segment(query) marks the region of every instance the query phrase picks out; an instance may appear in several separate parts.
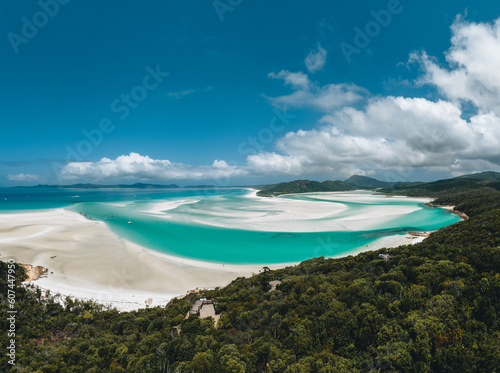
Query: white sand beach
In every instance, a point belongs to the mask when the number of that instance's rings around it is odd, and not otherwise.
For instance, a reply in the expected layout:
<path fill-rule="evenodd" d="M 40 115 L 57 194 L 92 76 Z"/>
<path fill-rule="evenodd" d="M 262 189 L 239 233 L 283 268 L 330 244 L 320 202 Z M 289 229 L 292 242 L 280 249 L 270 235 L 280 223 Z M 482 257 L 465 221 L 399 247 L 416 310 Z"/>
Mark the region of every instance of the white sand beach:
<path fill-rule="evenodd" d="M 150 214 L 159 215 L 157 214 L 162 215 L 166 211 L 171 210 L 183 205 L 188 204 L 195 203 L 200 201 L 200 199 L 183 199 L 185 200 L 164 201 L 153 204 L 148 210 L 144 211 L 145 212 Z"/>
<path fill-rule="evenodd" d="M 197 201 L 180 201 L 176 205 L 172 202 L 158 202 L 144 212 L 153 213 L 158 217 L 178 221 L 195 223 L 225 228 L 275 232 L 318 232 L 368 230 L 387 222 L 420 209 L 413 202 L 429 203 L 432 199 L 428 198 L 416 198 L 402 197 L 397 199 L 401 201 L 405 199 L 412 201 L 411 205 L 398 205 L 384 204 L 385 200 L 392 197 L 371 194 L 371 192 L 331 192 L 305 193 L 300 195 L 317 201 L 290 199 L 285 196 L 270 198 L 256 196 L 257 191 L 251 189 L 246 197 L 253 200 L 244 209 L 220 204 L 204 205 L 203 209 L 196 208 L 190 211 L 187 205 Z M 367 204 L 357 208 L 352 212 L 346 203 L 354 202 Z M 173 213 L 167 211 L 182 205 L 188 209 Z"/>
<path fill-rule="evenodd" d="M 172 298 L 198 288 L 212 288 L 225 285 L 240 276 L 248 276 L 261 270 L 263 265 L 227 265 L 189 260 L 161 254 L 121 239 L 111 232 L 104 223 L 89 220 L 79 214 L 61 209 L 9 214 L 0 214 L 0 258 L 5 261 L 13 257 L 17 263 L 28 264 L 48 268 L 48 277 L 33 282 L 40 287 L 62 295 L 85 299 L 93 299 L 101 303 L 109 304 L 121 310 L 131 310 L 145 307 L 145 301 L 152 298 L 151 306 L 164 305 Z"/>
<path fill-rule="evenodd" d="M 151 300 L 151 307 L 165 305 L 172 298 L 198 288 L 212 288 L 226 285 L 238 277 L 258 273 L 264 265 L 228 265 L 191 260 L 162 254 L 142 247 L 118 237 L 102 222 L 92 221 L 77 213 L 61 209 L 0 214 L 0 259 L 4 261 L 13 258 L 19 263 L 48 268 L 47 277 L 36 280 L 34 284 L 55 294 L 83 299 L 93 299 L 98 302 L 124 311 L 146 307 L 146 301 Z M 292 213 L 288 210 L 280 212 L 282 218 L 290 222 L 284 229 L 291 229 L 295 226 L 291 222 L 301 216 L 309 218 L 313 212 L 306 206 L 307 202 L 276 199 L 270 202 L 266 199 L 265 205 L 269 207 L 291 205 Z M 418 242 L 425 238 L 397 235 L 382 238 L 351 253 Z M 259 225 L 259 217 L 241 215 L 241 219 L 259 229 L 276 225 L 280 220 L 270 219 Z M 358 217 L 359 221 L 379 218 L 385 214 L 375 206 L 370 212 Z M 165 205 L 155 207 L 154 214 L 174 205 Z M 286 266 L 293 263 L 267 265 L 272 269 Z M 408 209 L 400 209 L 394 213 L 406 213 Z M 331 211 L 333 204 L 327 203 Z M 387 214 L 386 207 L 382 207 Z"/>

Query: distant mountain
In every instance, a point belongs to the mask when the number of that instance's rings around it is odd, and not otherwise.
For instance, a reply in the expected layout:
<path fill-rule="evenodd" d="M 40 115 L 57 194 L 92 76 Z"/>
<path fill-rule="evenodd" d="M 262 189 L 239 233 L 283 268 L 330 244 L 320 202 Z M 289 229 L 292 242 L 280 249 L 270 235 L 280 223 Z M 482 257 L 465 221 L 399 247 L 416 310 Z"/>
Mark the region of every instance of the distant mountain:
<path fill-rule="evenodd" d="M 14 188 L 19 188 L 52 189 L 116 189 L 120 188 L 125 189 L 162 189 L 179 188 L 179 186 L 174 184 L 165 185 L 137 183 L 130 185 L 123 184 L 115 185 L 107 185 L 85 184 L 59 185 L 48 185 L 26 186 L 18 186 Z"/>
<path fill-rule="evenodd" d="M 368 189 L 387 188 L 391 187 L 397 183 L 386 182 L 380 181 L 376 179 L 364 176 L 358 175 L 353 175 L 344 182 L 348 184 L 360 189 Z"/>
<path fill-rule="evenodd" d="M 144 189 L 164 189 L 179 188 L 179 186 L 175 184 L 163 185 L 155 184 L 151 184 L 135 183 L 137 184 L 129 185 L 124 185 L 122 184 L 118 185 L 118 188 L 125 188 Z"/>
<path fill-rule="evenodd" d="M 199 189 L 203 189 L 222 188 L 214 185 L 190 185 L 188 186 L 183 187 L 186 188 Z"/>
<path fill-rule="evenodd" d="M 281 183 L 275 186 L 262 190 L 257 193 L 258 196 L 275 196 L 283 194 L 297 193 L 320 192 L 343 191 L 355 190 L 356 188 L 342 181 L 327 181 L 321 182 L 305 180 L 296 180 L 289 182 Z"/>

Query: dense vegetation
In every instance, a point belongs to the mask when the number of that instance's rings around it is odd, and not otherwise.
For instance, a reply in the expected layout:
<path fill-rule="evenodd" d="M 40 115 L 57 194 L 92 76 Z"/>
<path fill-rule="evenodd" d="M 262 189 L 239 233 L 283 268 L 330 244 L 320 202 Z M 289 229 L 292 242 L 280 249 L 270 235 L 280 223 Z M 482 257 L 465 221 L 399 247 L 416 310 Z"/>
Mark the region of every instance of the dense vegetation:
<path fill-rule="evenodd" d="M 261 186 L 255 187 L 261 189 L 257 194 L 260 196 L 277 196 L 282 194 L 295 193 L 346 191 L 357 189 L 366 189 L 371 190 L 378 189 L 378 192 L 395 195 L 402 195 L 420 197 L 424 196 L 436 198 L 449 195 L 478 189 L 489 188 L 500 191 L 500 173 L 490 171 L 474 174 L 461 176 L 451 179 L 440 180 L 432 182 L 386 182 L 364 176 L 354 175 L 344 181 L 329 181 L 321 182 L 305 180 L 296 180 L 275 185 Z"/>
<path fill-rule="evenodd" d="M 434 182 L 424 183 L 419 182 L 415 183 L 398 183 L 389 188 L 384 188 L 379 191 L 386 193 L 411 196 L 426 196 L 436 198 L 451 196 L 458 199 L 462 198 L 456 194 L 467 192 L 479 194 L 485 192 L 477 193 L 478 190 L 487 188 L 490 189 L 500 190 L 500 173 L 492 172 L 484 172 L 471 175 L 466 175 L 451 179 L 439 180 Z"/>
<path fill-rule="evenodd" d="M 353 186 L 341 181 L 327 181 L 321 182 L 305 180 L 294 180 L 296 181 L 287 182 L 274 185 L 269 188 L 265 188 L 257 193 L 257 195 L 269 197 L 270 196 L 277 196 L 283 194 L 297 193 L 320 192 L 347 191 L 357 189 Z"/>
<path fill-rule="evenodd" d="M 360 189 L 371 189 L 384 188 L 388 188 L 392 187 L 396 183 L 386 182 L 380 181 L 376 179 L 364 176 L 358 175 L 353 175 L 344 182 L 348 184 Z"/>
<path fill-rule="evenodd" d="M 488 171 L 479 173 L 472 174 L 468 174 L 456 177 L 456 179 L 469 179 L 481 181 L 492 182 L 500 182 L 500 173 L 491 171 Z"/>
<path fill-rule="evenodd" d="M 419 244 L 369 252 L 338 259 L 315 258 L 296 266 L 274 271 L 264 268 L 260 274 L 249 278 L 239 278 L 226 287 L 198 295 L 214 299 L 221 314 L 218 329 L 214 328 L 211 321 L 185 317 L 196 295 L 173 301 L 170 306 L 125 313 L 102 309 L 96 305 L 66 299 L 61 306 L 53 296 L 44 299 L 41 293 L 17 286 L 17 297 L 17 372 L 360 372 L 498 372 L 500 364 L 500 192 L 484 187 L 471 190 L 441 190 L 437 203 L 454 204 L 469 215 L 470 219 L 442 229 Z M 6 263 L 1 263 L 0 295 L 2 314 L 6 314 Z M 269 280 L 282 280 L 276 291 L 269 291 Z M 2 353 L 0 360 L 1 369 L 7 366 L 7 357 Z M 0 322 L 1 331 L 7 330 L 7 322 L 4 316 Z M 5 332 L 0 337 L 2 346 L 8 345 Z M 24 276 L 19 267 L 18 281 Z"/>

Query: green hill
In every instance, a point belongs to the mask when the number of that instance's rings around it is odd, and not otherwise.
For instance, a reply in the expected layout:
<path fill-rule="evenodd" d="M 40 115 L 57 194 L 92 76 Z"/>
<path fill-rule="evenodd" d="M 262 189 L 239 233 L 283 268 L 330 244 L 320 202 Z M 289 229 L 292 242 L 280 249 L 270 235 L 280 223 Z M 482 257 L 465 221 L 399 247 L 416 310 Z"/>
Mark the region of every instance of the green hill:
<path fill-rule="evenodd" d="M 500 173 L 491 171 L 487 171 L 487 172 L 478 173 L 466 175 L 463 175 L 456 178 L 457 179 L 470 179 L 480 181 L 496 182 L 500 182 Z"/>
<path fill-rule="evenodd" d="M 364 176 L 358 175 L 353 175 L 344 182 L 348 184 L 360 189 L 371 189 L 384 188 L 388 188 L 394 185 L 395 183 L 384 182 L 376 179 Z"/>
<path fill-rule="evenodd" d="M 354 190 L 356 188 L 342 181 L 327 181 L 321 182 L 305 180 L 294 180 L 296 181 L 287 182 L 278 184 L 267 189 L 264 189 L 258 192 L 257 195 L 266 197 L 282 195 L 283 194 L 298 193 L 321 192 L 344 191 Z"/>
<path fill-rule="evenodd" d="M 436 198 L 445 196 L 451 193 L 456 193 L 489 187 L 498 188 L 498 183 L 480 179 L 478 178 L 471 178 L 461 177 L 459 178 L 447 179 L 426 183 L 404 183 L 396 184 L 390 188 L 384 188 L 379 191 L 391 194 L 411 196 L 424 196 Z"/>

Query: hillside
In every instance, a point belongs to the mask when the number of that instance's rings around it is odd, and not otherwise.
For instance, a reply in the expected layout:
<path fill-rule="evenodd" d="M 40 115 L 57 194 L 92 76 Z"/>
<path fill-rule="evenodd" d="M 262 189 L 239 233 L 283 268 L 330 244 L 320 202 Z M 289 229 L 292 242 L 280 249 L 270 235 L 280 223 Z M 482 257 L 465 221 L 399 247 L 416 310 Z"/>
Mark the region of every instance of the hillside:
<path fill-rule="evenodd" d="M 458 177 L 455 179 L 469 179 L 481 181 L 494 182 L 500 182 L 500 173 L 491 171 L 487 171 L 485 172 L 472 174 L 464 175 Z"/>
<path fill-rule="evenodd" d="M 277 196 L 282 194 L 299 193 L 322 192 L 345 191 L 353 190 L 357 188 L 342 181 L 327 181 L 321 182 L 305 180 L 294 180 L 296 181 L 287 182 L 278 184 L 267 189 L 263 189 L 256 194 L 264 197 Z"/>
<path fill-rule="evenodd" d="M 272 185 L 254 187 L 261 189 L 256 195 L 267 197 L 293 193 L 327 192 L 338 191 L 347 191 L 357 189 L 366 189 L 371 190 L 376 189 L 380 192 L 396 195 L 419 196 L 423 196 L 437 198 L 448 193 L 459 193 L 467 190 L 480 189 L 486 187 L 500 190 L 500 173 L 489 171 L 485 172 L 460 176 L 455 178 L 440 180 L 432 182 L 384 182 L 377 179 L 359 175 L 354 175 L 343 181 L 329 181 L 321 182 L 305 180 L 298 180 Z"/>
<path fill-rule="evenodd" d="M 264 268 L 260 274 L 249 278 L 238 278 L 226 287 L 174 300 L 168 307 L 121 313 L 87 302 L 67 300 L 62 307 L 53 295 L 43 298 L 41 294 L 18 285 L 25 274 L 21 267 L 17 271 L 17 372 L 212 372 L 216 373 L 233 372 L 321 372 L 497 372 L 500 365 L 500 192 L 490 188 L 474 189 L 457 193 L 452 190 L 439 190 L 443 195 L 436 203 L 453 204 L 469 215 L 470 219 L 439 230 L 420 244 L 368 252 L 337 259 L 315 258 L 294 266 L 274 271 Z M 217 330 L 208 319 L 184 318 L 193 302 L 201 297 L 213 299 L 221 316 Z M 8 306 L 6 276 L 0 276 L 0 308 L 4 315 Z M 270 291 L 269 281 L 278 279 L 282 282 L 275 291 Z M 7 333 L 1 333 L 0 344 L 7 346 Z M 1 367 L 7 367 L 7 354 L 1 354 Z M 8 330 L 7 319 L 1 318 L 0 326 L 4 330 Z M 6 274 L 6 263 L 0 263 L 0 273 Z"/>
<path fill-rule="evenodd" d="M 456 178 L 440 180 L 434 182 L 422 183 L 398 183 L 390 188 L 384 188 L 379 191 L 382 192 L 396 195 L 419 196 L 426 196 L 436 198 L 442 197 L 450 194 L 451 193 L 459 193 L 472 190 L 477 190 L 485 188 L 490 188 L 500 190 L 500 182 L 494 180 L 500 177 L 500 173 L 492 172 L 485 172 L 485 173 L 461 176 Z"/>
<path fill-rule="evenodd" d="M 388 188 L 392 187 L 395 183 L 384 182 L 376 179 L 364 176 L 358 175 L 353 175 L 344 182 L 355 187 L 359 189 L 371 189 L 384 188 Z"/>

